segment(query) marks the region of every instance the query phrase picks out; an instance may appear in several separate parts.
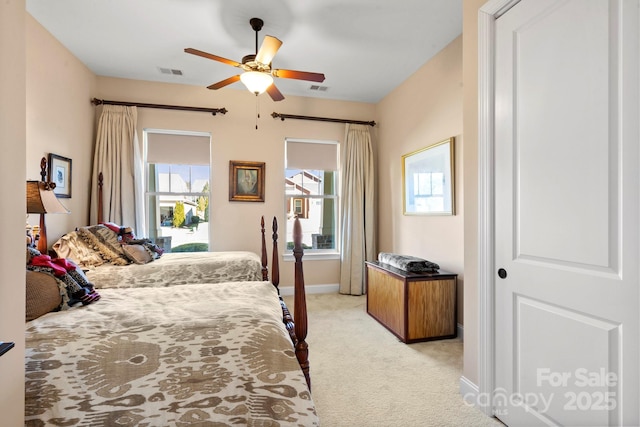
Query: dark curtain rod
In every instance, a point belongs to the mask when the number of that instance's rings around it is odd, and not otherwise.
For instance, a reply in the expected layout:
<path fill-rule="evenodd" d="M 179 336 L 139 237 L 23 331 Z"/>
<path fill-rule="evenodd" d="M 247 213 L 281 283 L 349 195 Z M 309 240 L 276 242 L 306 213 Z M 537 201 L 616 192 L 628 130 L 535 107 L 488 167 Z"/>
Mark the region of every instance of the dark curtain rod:
<path fill-rule="evenodd" d="M 375 121 L 361 121 L 341 119 L 309 116 L 294 115 L 286 114 L 282 114 L 274 112 L 270 115 L 274 118 L 279 118 L 283 121 L 286 119 L 295 119 L 306 120 L 319 121 L 341 123 L 361 124 L 365 125 L 374 126 L 376 125 Z"/>
<path fill-rule="evenodd" d="M 150 108 L 161 109 L 176 110 L 189 111 L 202 112 L 206 112 L 210 113 L 215 116 L 218 113 L 225 115 L 228 111 L 226 108 L 210 108 L 198 107 L 180 106 L 170 105 L 154 104 L 142 103 L 126 102 L 106 100 L 101 99 L 93 98 L 91 103 L 95 105 L 113 105 L 134 106 L 142 108 Z"/>

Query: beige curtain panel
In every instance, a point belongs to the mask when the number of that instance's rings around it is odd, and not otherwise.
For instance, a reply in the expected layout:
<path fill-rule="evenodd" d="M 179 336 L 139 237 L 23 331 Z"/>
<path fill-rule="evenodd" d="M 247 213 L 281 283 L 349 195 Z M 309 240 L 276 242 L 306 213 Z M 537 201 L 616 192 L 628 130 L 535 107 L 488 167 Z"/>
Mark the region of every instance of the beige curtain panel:
<path fill-rule="evenodd" d="M 364 261 L 369 260 L 375 260 L 376 255 L 375 238 L 376 220 L 374 166 L 374 158 L 369 125 L 347 124 L 346 129 L 345 139 L 342 145 L 341 156 L 342 183 L 341 190 L 341 212 L 340 217 L 342 234 L 341 245 L 341 275 L 339 293 L 344 294 L 361 295 L 365 292 L 364 288 L 365 268 Z"/>
<path fill-rule="evenodd" d="M 103 209 L 102 216 L 104 221 L 110 221 L 121 225 L 134 227 L 136 234 L 141 235 L 145 233 L 143 211 L 136 206 L 142 206 L 141 187 L 136 184 L 136 176 L 142 177 L 137 134 L 137 107 L 110 105 L 104 105 L 99 121 L 98 126 L 93 168 L 91 213 L 90 220 L 93 225 L 97 222 L 98 176 L 101 171 L 104 179 L 103 194 Z"/>

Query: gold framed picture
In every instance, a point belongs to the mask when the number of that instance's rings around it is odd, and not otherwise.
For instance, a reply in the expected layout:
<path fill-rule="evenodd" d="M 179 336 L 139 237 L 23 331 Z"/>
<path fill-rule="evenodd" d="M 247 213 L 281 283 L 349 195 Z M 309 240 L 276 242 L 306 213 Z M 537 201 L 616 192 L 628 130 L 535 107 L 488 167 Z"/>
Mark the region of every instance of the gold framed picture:
<path fill-rule="evenodd" d="M 265 176 L 265 162 L 237 161 L 231 160 L 229 166 L 229 201 L 236 201 L 259 202 L 264 202 L 265 184 L 264 186 Z"/>
<path fill-rule="evenodd" d="M 402 156 L 403 204 L 403 214 L 408 215 L 455 215 L 454 166 L 455 153 L 454 148 L 455 139 L 452 137 L 427 147 Z"/>

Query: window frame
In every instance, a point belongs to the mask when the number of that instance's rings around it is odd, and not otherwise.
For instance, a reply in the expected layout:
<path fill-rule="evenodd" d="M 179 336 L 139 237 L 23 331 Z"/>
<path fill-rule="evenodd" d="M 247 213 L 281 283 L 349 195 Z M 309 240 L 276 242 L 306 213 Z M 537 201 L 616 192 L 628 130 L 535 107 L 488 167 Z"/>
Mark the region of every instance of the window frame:
<path fill-rule="evenodd" d="M 144 214 L 146 221 L 147 230 L 145 230 L 147 236 L 156 236 L 156 231 L 151 230 L 152 224 L 161 224 L 160 210 L 159 205 L 156 214 L 157 218 L 152 222 L 149 217 L 151 212 L 150 205 L 151 198 L 163 196 L 176 196 L 193 197 L 196 201 L 196 205 L 199 197 L 208 197 L 210 213 L 211 215 L 212 189 L 212 178 L 213 168 L 211 156 L 212 156 L 212 146 L 211 133 L 207 132 L 189 131 L 161 129 L 143 128 L 143 154 L 142 158 L 144 171 Z M 183 136 L 199 136 L 209 138 L 209 162 L 208 160 L 209 175 L 208 180 L 209 184 L 209 188 L 208 192 L 185 192 L 149 191 L 149 182 L 150 164 L 148 160 L 148 134 L 163 134 Z M 209 231 L 207 238 L 208 251 L 211 251 L 212 245 L 212 219 L 209 215 Z M 170 163 L 150 163 L 156 165 L 174 165 Z M 197 165 L 187 165 L 190 166 L 199 166 Z"/>
<path fill-rule="evenodd" d="M 340 259 L 340 226 L 339 215 L 340 209 L 341 175 L 339 159 L 340 153 L 340 142 L 333 140 L 323 140 L 296 138 L 285 138 L 285 146 L 284 165 L 283 172 L 285 185 L 283 187 L 285 210 L 285 240 L 288 236 L 289 218 L 293 215 L 294 209 L 294 199 L 303 199 L 304 210 L 306 214 L 304 218 L 308 218 L 310 206 L 312 200 L 334 200 L 334 205 L 335 225 L 333 230 L 334 234 L 334 248 L 330 249 L 304 249 L 304 256 L 307 258 L 322 259 Z M 296 195 L 287 194 L 286 175 L 287 169 L 287 145 L 289 142 L 298 143 L 321 144 L 335 145 L 336 151 L 336 170 L 330 172 L 334 172 L 334 194 L 328 195 L 294 194 Z M 292 249 L 288 249 L 285 241 L 283 254 L 284 261 L 294 261 Z M 320 170 L 318 169 L 300 169 L 303 170 Z"/>

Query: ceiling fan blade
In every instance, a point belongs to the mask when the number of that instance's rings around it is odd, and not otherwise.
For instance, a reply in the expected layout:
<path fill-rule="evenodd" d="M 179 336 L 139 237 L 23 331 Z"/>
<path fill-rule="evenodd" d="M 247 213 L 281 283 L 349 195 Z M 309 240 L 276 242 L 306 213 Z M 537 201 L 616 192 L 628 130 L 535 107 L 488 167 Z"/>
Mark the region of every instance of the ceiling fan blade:
<path fill-rule="evenodd" d="M 307 72 L 301 71 L 290 70 L 280 69 L 273 69 L 272 73 L 275 77 L 284 78 L 304 80 L 318 82 L 324 82 L 325 78 L 324 74 L 320 73 Z"/>
<path fill-rule="evenodd" d="M 211 85 L 207 87 L 209 89 L 216 90 L 236 82 L 240 80 L 240 75 L 236 75 L 231 77 Z"/>
<path fill-rule="evenodd" d="M 266 35 L 257 54 L 255 60 L 260 63 L 265 65 L 269 65 L 272 61 L 275 55 L 282 44 L 282 41 L 274 37 Z"/>
<path fill-rule="evenodd" d="M 273 101 L 280 101 L 284 99 L 284 97 L 282 94 L 275 85 L 276 84 L 271 84 L 266 90 L 268 94 L 269 94 Z"/>
<path fill-rule="evenodd" d="M 188 53 L 217 61 L 240 68 L 241 64 L 235 61 L 225 58 L 204 52 L 196 49 L 190 48 L 185 48 L 184 51 Z"/>

